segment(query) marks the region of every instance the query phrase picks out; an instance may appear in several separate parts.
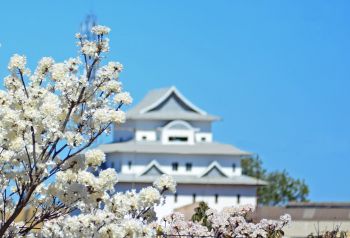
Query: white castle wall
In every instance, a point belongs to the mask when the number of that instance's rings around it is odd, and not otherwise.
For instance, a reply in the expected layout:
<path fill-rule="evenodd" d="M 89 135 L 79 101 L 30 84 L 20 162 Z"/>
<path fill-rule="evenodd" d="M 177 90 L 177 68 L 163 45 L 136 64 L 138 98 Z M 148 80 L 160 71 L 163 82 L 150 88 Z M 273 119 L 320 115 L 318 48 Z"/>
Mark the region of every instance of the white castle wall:
<path fill-rule="evenodd" d="M 150 130 L 137 130 L 135 133 L 135 137 L 136 141 L 156 141 L 157 139 L 157 135 L 156 131 Z"/>
<path fill-rule="evenodd" d="M 179 208 L 183 206 L 188 205 L 193 203 L 193 194 L 196 194 L 195 202 L 203 201 L 207 203 L 209 207 L 219 210 L 223 209 L 224 207 L 240 205 L 241 204 L 250 204 L 254 206 L 256 205 L 256 191 L 255 187 L 243 186 L 222 185 L 218 186 L 212 185 L 187 185 L 181 184 L 177 186 L 177 201 L 175 201 L 175 195 L 169 193 L 166 197 L 165 205 L 161 207 L 157 207 L 156 210 L 158 218 L 160 218 L 171 213 L 174 209 Z M 130 188 L 136 189 L 138 191 L 142 188 L 147 186 L 151 184 L 139 184 L 121 183 L 117 185 L 117 191 L 125 191 L 130 190 Z M 219 194 L 217 202 L 215 200 L 215 194 Z M 238 201 L 238 194 L 239 196 L 239 204 Z"/>
<path fill-rule="evenodd" d="M 124 124 L 114 127 L 113 136 L 113 140 L 117 142 L 129 140 L 135 137 L 137 141 L 143 141 L 142 137 L 146 136 L 149 141 L 161 140 L 160 129 L 170 122 L 172 120 L 143 120 L 139 121 L 129 120 Z M 209 122 L 187 121 L 192 127 L 198 129 L 198 133 L 195 133 L 195 138 L 197 142 L 200 142 L 203 136 L 207 138 L 206 142 L 211 142 L 213 137 L 211 130 L 211 123 Z"/>

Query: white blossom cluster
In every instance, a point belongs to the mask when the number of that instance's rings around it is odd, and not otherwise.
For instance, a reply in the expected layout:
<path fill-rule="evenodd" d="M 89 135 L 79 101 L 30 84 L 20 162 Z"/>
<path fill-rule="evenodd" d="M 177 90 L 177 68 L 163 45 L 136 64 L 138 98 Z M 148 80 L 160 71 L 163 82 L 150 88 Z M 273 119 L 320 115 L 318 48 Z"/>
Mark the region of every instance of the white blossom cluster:
<path fill-rule="evenodd" d="M 128 105 L 132 103 L 132 99 L 129 93 L 127 92 L 122 92 L 124 93 L 120 93 L 115 96 L 114 101 L 117 103 L 122 103 L 126 105 Z"/>
<path fill-rule="evenodd" d="M 108 27 L 102 26 L 94 26 L 91 32 L 96 35 L 96 40 L 90 41 L 84 36 L 77 34 L 80 56 L 59 63 L 50 57 L 42 57 L 33 73 L 27 68 L 27 57 L 16 54 L 9 60 L 8 69 L 10 73 L 4 80 L 4 90 L 0 90 L 0 224 L 0 237 L 26 236 L 30 234 L 31 230 L 39 224 L 43 224 L 42 237 L 60 236 L 55 229 L 65 228 L 64 234 L 79 237 L 84 236 L 77 231 L 89 232 L 88 236 L 99 233 L 101 238 L 108 234 L 129 234 L 133 232 L 146 237 L 153 230 L 144 224 L 154 215 L 153 207 L 163 202 L 163 193 L 167 190 L 175 191 L 175 182 L 168 176 L 161 177 L 154 187 L 147 187 L 138 192 L 115 193 L 114 189 L 117 182 L 117 174 L 113 169 L 99 170 L 99 166 L 105 161 L 104 152 L 94 149 L 85 151 L 102 133 L 108 133 L 111 125 L 125 123 L 125 114 L 122 110 L 122 105 L 133 103 L 129 93 L 123 91 L 119 76 L 124 66 L 118 62 L 101 62 L 109 50 Z M 22 222 L 15 222 L 16 217 L 28 207 L 35 208 L 32 215 Z M 72 212 L 80 213 L 78 216 L 71 216 Z"/>
<path fill-rule="evenodd" d="M 87 166 L 92 167 L 97 167 L 101 165 L 105 160 L 105 155 L 101 150 L 94 149 L 87 151 L 85 154 L 85 162 Z"/>
<path fill-rule="evenodd" d="M 176 183 L 173 178 L 169 175 L 164 174 L 163 176 L 162 176 L 157 180 L 153 183 L 154 187 L 155 187 L 161 191 L 164 190 L 168 190 L 174 193 L 176 192 Z"/>
<path fill-rule="evenodd" d="M 154 187 L 147 187 L 142 189 L 138 192 L 131 190 L 124 193 L 119 192 L 112 195 L 108 193 L 103 194 L 102 191 L 110 190 L 109 183 L 115 183 L 116 179 L 112 173 L 108 174 L 109 179 L 105 180 L 105 176 L 101 175 L 97 179 L 86 175 L 86 171 L 78 174 L 75 173 L 65 176 L 63 182 L 59 178 L 57 182 L 62 185 L 67 184 L 66 186 L 75 186 L 76 183 L 79 190 L 81 184 L 88 184 L 93 187 L 93 183 L 102 178 L 103 182 L 96 182 L 101 186 L 107 186 L 99 190 L 93 191 L 93 196 L 89 191 L 81 192 L 77 192 L 71 195 L 60 195 L 70 197 L 68 201 L 79 200 L 79 215 L 73 216 L 68 214 L 44 223 L 40 236 L 43 237 L 91 237 L 140 238 L 147 238 L 156 237 L 156 230 L 152 227 L 150 221 L 155 221 L 154 206 L 161 204 L 164 200 L 163 194 L 164 190 L 161 191 Z M 157 180 L 164 180 L 164 175 Z M 58 191 L 62 191 L 66 189 L 58 189 Z M 103 207 L 99 204 L 103 201 Z M 59 199 L 64 201 L 65 197 Z M 74 189 L 69 190 L 74 192 Z M 83 198 L 85 194 L 86 198 Z"/>
<path fill-rule="evenodd" d="M 172 234 L 173 236 L 196 237 L 211 237 L 213 236 L 212 232 L 209 231 L 207 227 L 201 225 L 201 224 L 190 221 L 186 221 L 183 214 L 176 212 L 175 212 L 163 218 L 165 225 L 161 224 L 160 226 L 161 226 L 162 233 L 169 235 L 171 238 Z"/>
<path fill-rule="evenodd" d="M 225 208 L 220 212 L 214 209 L 208 209 L 206 212 L 208 225 L 205 226 L 196 222 L 186 221 L 181 213 L 174 213 L 163 218 L 165 225 L 162 225 L 164 230 L 163 232 L 168 235 L 192 237 L 204 237 L 223 238 L 236 237 L 259 238 L 264 238 L 275 237 L 272 235 L 283 231 L 281 230 L 291 222 L 291 218 L 288 214 L 281 216 L 279 221 L 262 219 L 259 223 L 254 223 L 250 221 L 250 217 L 253 211 L 253 207 L 249 205 L 245 205 L 237 207 L 231 207 Z"/>
<path fill-rule="evenodd" d="M 91 31 L 95 34 L 99 36 L 100 35 L 104 35 L 109 34 L 110 30 L 111 29 L 105 26 L 98 25 L 91 28 L 93 29 Z"/>
<path fill-rule="evenodd" d="M 104 35 L 108 35 L 111 29 L 105 26 L 97 25 L 99 26 L 96 26 L 92 27 L 91 32 L 96 35 L 98 40 L 96 41 L 90 41 L 84 38 L 81 34 L 77 33 L 75 38 L 79 39 L 78 45 L 81 47 L 81 51 L 84 55 L 85 57 L 92 58 L 99 58 L 101 52 L 108 52 L 109 50 L 109 40 L 108 38 L 104 38 Z"/>

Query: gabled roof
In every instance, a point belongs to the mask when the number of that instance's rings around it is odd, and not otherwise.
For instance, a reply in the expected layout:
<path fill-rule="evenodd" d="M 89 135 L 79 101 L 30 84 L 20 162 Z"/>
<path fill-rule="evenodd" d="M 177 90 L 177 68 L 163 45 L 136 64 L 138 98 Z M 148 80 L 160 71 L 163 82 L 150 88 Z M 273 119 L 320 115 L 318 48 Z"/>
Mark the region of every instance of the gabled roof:
<path fill-rule="evenodd" d="M 157 161 L 153 160 L 146 166 L 146 167 L 142 173 L 139 175 L 143 176 L 148 175 L 154 176 L 157 175 L 159 176 L 165 173 L 163 171 L 161 168 L 161 167 Z"/>
<path fill-rule="evenodd" d="M 224 172 L 219 164 L 215 161 L 213 161 L 204 172 L 200 177 L 228 177 Z"/>
<path fill-rule="evenodd" d="M 203 110 L 194 105 L 173 86 L 169 88 L 156 89 L 151 91 L 134 107 L 127 112 L 127 119 L 136 119 L 157 120 L 155 119 L 164 120 L 194 120 L 211 121 L 220 119 L 217 116 L 209 115 Z"/>

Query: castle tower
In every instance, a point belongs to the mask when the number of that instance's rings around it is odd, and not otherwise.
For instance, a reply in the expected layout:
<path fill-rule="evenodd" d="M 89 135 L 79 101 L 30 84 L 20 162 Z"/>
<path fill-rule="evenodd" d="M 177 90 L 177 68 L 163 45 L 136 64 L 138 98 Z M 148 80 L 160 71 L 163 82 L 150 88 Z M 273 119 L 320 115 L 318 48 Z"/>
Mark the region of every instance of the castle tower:
<path fill-rule="evenodd" d="M 168 174 L 173 176 L 177 182 L 177 190 L 176 194 L 168 196 L 164 208 L 156 210 L 159 217 L 169 213 L 173 210 L 189 204 L 204 201 L 208 203 L 209 207 L 220 209 L 224 207 L 240 204 L 249 204 L 256 205 L 257 201 L 256 192 L 257 187 L 266 184 L 262 181 L 242 174 L 241 159 L 252 155 L 248 152 L 243 151 L 232 145 L 215 142 L 212 130 L 212 123 L 220 118 L 209 114 L 192 103 L 174 87 L 152 90 L 137 105 L 127 112 L 127 120 L 125 124 L 114 128 L 113 143 L 101 145 L 100 148 L 107 154 L 106 167 L 115 168 L 118 173 L 119 181 L 115 189 L 125 191 L 132 188 L 139 189 L 147 185 L 152 184 L 155 179 L 162 174 Z"/>

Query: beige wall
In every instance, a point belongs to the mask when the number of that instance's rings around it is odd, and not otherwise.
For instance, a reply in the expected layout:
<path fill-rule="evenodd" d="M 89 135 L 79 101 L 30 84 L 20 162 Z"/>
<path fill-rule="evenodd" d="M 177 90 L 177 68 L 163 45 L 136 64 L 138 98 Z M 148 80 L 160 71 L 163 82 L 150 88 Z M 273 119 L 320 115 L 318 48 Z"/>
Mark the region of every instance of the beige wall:
<path fill-rule="evenodd" d="M 336 226 L 340 226 L 340 231 L 345 231 L 350 232 L 350 218 L 349 220 L 343 221 L 292 221 L 292 224 L 288 227 L 284 229 L 286 238 L 287 237 L 301 237 L 306 238 L 309 234 L 314 233 L 312 234 L 316 235 L 318 230 L 322 235 L 325 231 L 329 231 L 333 230 Z M 348 237 L 350 237 L 350 234 L 348 234 Z"/>

